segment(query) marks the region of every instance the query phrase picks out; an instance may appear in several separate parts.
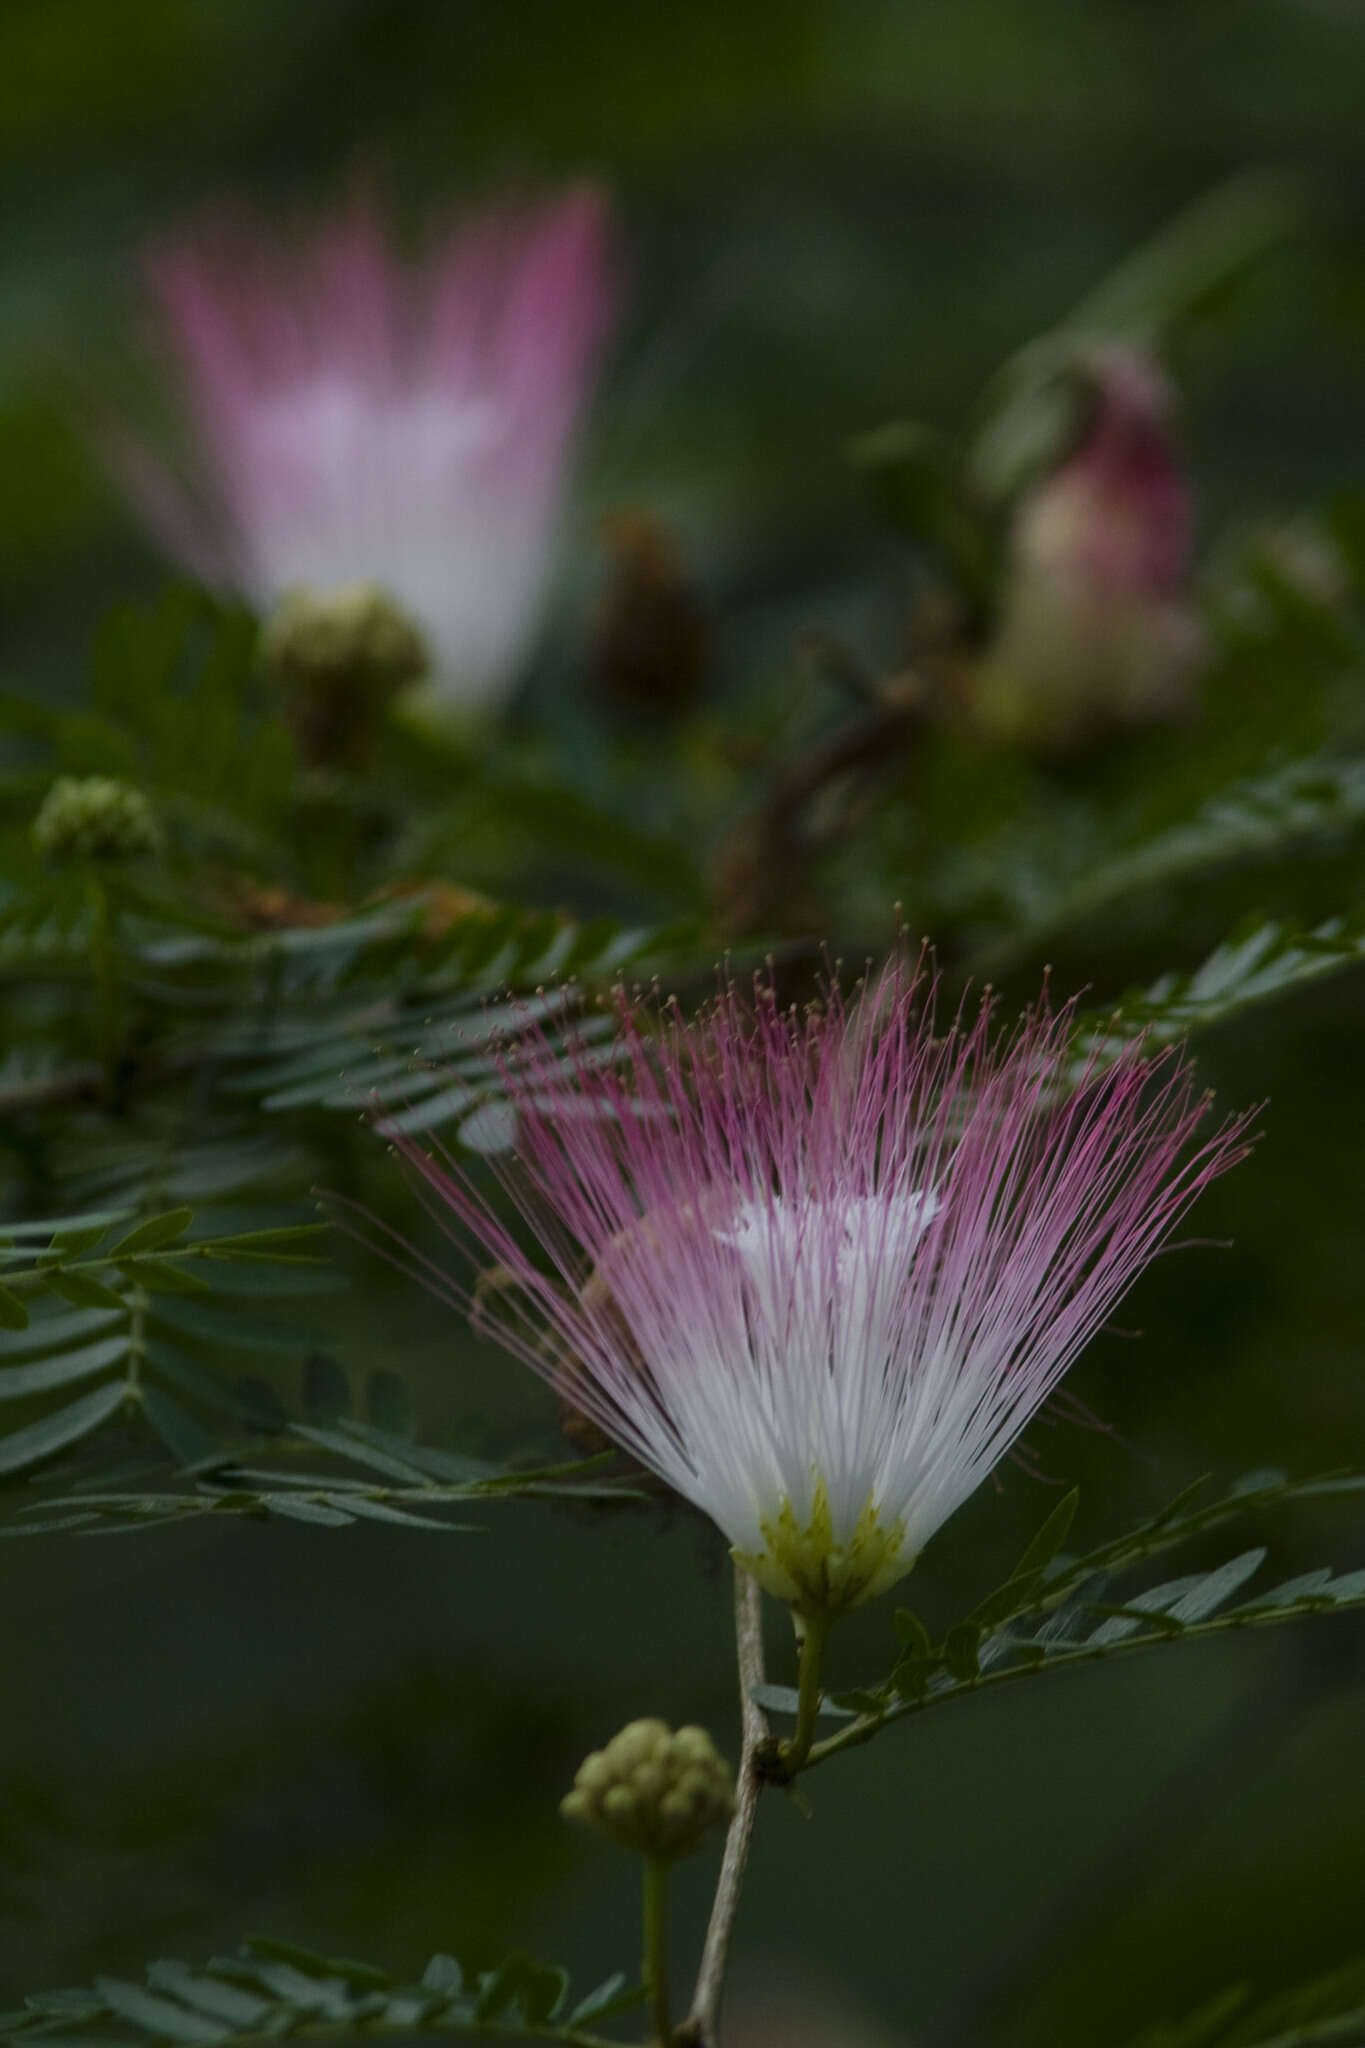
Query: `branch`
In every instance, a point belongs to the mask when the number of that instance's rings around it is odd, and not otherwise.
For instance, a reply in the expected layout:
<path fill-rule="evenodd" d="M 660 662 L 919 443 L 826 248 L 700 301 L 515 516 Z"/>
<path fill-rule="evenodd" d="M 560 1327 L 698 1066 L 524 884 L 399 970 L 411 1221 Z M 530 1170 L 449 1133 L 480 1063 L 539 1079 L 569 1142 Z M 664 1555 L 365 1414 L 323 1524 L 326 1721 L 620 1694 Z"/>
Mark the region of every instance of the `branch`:
<path fill-rule="evenodd" d="M 834 733 L 818 741 L 781 772 L 765 799 L 730 830 L 721 846 L 716 863 L 717 915 L 722 931 L 731 938 L 774 927 L 788 928 L 793 909 L 800 919 L 802 878 L 812 846 L 803 821 L 810 805 L 826 786 L 849 773 L 872 779 L 900 760 L 906 740 L 928 713 L 932 696 L 926 684 L 908 671 L 885 682 L 873 707 Z"/>
<path fill-rule="evenodd" d="M 66 1105 L 110 1103 L 110 1084 L 104 1069 L 94 1062 L 83 1062 L 0 1087 L 0 1118 Z M 123 1062 L 116 1076 L 111 1100 L 120 1105 L 138 1089 L 173 1084 L 201 1070 L 214 1057 L 200 1046 Z"/>
<path fill-rule="evenodd" d="M 885 1708 L 856 1714 L 840 1732 L 814 1744 L 800 1768 L 800 1776 L 843 1752 L 869 1742 L 884 1728 L 950 1700 L 974 1696 L 1024 1679 L 1125 1657 L 1161 1644 L 1198 1642 L 1239 1631 L 1257 1630 L 1365 1604 L 1364 1586 L 1344 1598 L 1328 1601 L 1310 1595 L 1281 1607 L 1258 1608 L 1255 1603 L 1169 1633 L 1160 1630 L 1161 1615 L 1143 1612 L 1139 1618 L 1158 1625 L 1150 1631 L 1100 1645 L 1082 1643 L 1074 1649 L 1057 1651 L 1042 1661 L 1020 1662 L 976 1677 L 930 1689 L 922 1697 L 901 1699 Z M 1126 1614 L 1137 1610 L 1101 1609 L 1095 1611 Z"/>
<path fill-rule="evenodd" d="M 105 1076 L 102 1068 L 94 1063 L 85 1063 L 36 1076 L 27 1080 L 0 1087 L 0 1118 L 33 1110 L 98 1100 L 105 1091 Z"/>
<path fill-rule="evenodd" d="M 731 1934 L 747 1862 L 762 1780 L 758 1767 L 758 1751 L 770 1739 L 767 1718 L 753 1698 L 754 1689 L 764 1683 L 761 1590 L 747 1571 L 735 1564 L 736 1634 L 742 1722 L 742 1752 L 735 1812 L 731 1822 L 689 2015 L 675 2035 L 677 2048 L 716 2048 L 716 2028 Z"/>

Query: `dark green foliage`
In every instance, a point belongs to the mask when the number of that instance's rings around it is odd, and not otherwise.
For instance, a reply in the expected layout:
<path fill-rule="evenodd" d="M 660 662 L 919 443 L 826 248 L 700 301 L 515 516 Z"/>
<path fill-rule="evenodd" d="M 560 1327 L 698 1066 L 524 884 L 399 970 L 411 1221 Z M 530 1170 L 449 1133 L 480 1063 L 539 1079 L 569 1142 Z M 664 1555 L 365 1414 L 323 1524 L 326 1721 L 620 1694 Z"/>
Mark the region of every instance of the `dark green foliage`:
<path fill-rule="evenodd" d="M 212 1047 L 231 1067 L 222 1084 L 227 1094 L 253 1096 L 268 1113 L 391 1107 L 393 1128 L 413 1132 L 440 1129 L 477 1152 L 506 1148 L 501 1124 L 478 1115 L 497 1099 L 498 1071 L 492 1053 L 499 1038 L 524 1023 L 570 1021 L 580 1042 L 611 1033 L 610 1016 L 580 1016 L 581 998 L 571 985 L 500 1003 L 492 998 L 509 980 L 529 984 L 562 972 L 613 972 L 646 955 L 652 935 L 577 931 L 557 919 L 507 911 L 495 916 L 476 915 L 448 936 L 429 972 L 385 977 L 383 961 L 367 973 L 362 963 L 324 990 L 300 975 L 261 1023 L 233 1021 Z M 309 964 L 319 967 L 330 951 L 318 945 Z M 375 984 L 388 979 L 386 992 L 378 995 Z"/>
<path fill-rule="evenodd" d="M 1132 892 L 1218 871 L 1222 865 L 1250 858 L 1290 857 L 1296 846 L 1317 838 L 1347 837 L 1365 821 L 1365 762 L 1319 754 L 1232 783 L 1199 806 L 1187 820 L 1159 829 L 1086 874 L 1082 880 L 1044 904 L 1026 909 L 1010 941 L 1018 956 L 1123 902 Z"/>
<path fill-rule="evenodd" d="M 38 1418 L 0 1434 L 0 1476 L 27 1473 L 116 1419 L 138 1419 L 195 1481 L 193 1490 L 162 1491 L 150 1482 L 127 1494 L 89 1485 L 78 1494 L 47 1499 L 4 1529 L 8 1535 L 78 1527 L 92 1530 L 217 1514 L 277 1515 L 335 1528 L 375 1519 L 414 1528 L 467 1528 L 433 1512 L 457 1502 L 549 1494 L 582 1500 L 629 1499 L 632 1490 L 600 1475 L 601 1458 L 524 1471 L 411 1443 L 405 1385 L 395 1373 L 376 1369 L 366 1385 L 367 1423 L 346 1417 L 347 1382 L 326 1356 L 327 1330 L 244 1311 L 238 1279 L 256 1293 L 271 1274 L 285 1291 L 341 1279 L 312 1249 L 327 1226 L 312 1221 L 234 1230 L 230 1208 L 214 1211 L 214 1233 L 194 1229 L 194 1212 L 185 1206 L 137 1220 L 134 1211 L 104 1212 L 14 1225 L 0 1255 L 9 1327 L 0 1332 L 0 1404 L 48 1404 Z M 243 1376 L 253 1352 L 304 1355 L 303 1389 L 312 1420 L 291 1423 L 264 1407 Z M 247 1428 L 285 1434 L 292 1457 L 266 1469 L 244 1463 L 233 1444 Z M 355 1466 L 392 1482 L 384 1487 L 355 1477 Z"/>
<path fill-rule="evenodd" d="M 1310 931 L 1251 918 L 1191 972 L 1164 975 L 1146 989 L 1124 996 L 1116 1013 L 1122 1036 L 1144 1035 L 1154 1046 L 1170 1041 L 1356 964 L 1365 954 L 1365 913 L 1364 909 L 1347 917 L 1331 918 Z M 1113 1019 L 1097 1017 L 1082 1022 L 1081 1043 L 1084 1048 L 1091 1031 L 1109 1034 Z"/>
<path fill-rule="evenodd" d="M 1104 279 L 1058 326 L 1010 359 L 990 386 L 975 431 L 969 466 L 979 488 L 993 498 L 1013 493 L 1054 450 L 1051 435 L 1065 430 L 1065 394 L 1055 389 L 1058 372 L 1075 337 L 1127 343 L 1167 353 L 1181 348 L 1199 328 L 1220 314 L 1277 243 L 1301 229 L 1311 196 L 1305 181 L 1283 173 L 1254 172 L 1224 184 L 1193 205 Z"/>
<path fill-rule="evenodd" d="M 516 1953 L 492 1971 L 466 1973 L 450 1955 L 433 1956 L 418 1983 L 407 1983 L 370 1964 L 325 1958 L 291 1943 L 254 1936 L 235 1956 L 215 1959 L 201 1969 L 170 1960 L 150 1965 L 143 1985 L 101 1976 L 91 1989 L 36 1994 L 22 2013 L 0 2016 L 0 2040 L 46 2042 L 52 2048 L 71 2048 L 72 2042 L 173 2042 L 192 2048 L 297 2035 L 331 2037 L 355 2032 L 387 2038 L 422 2038 L 428 2034 L 546 2040 L 594 2048 L 600 2039 L 588 2026 L 636 2007 L 644 1995 L 620 1974 L 575 1999 L 566 1972 Z"/>
<path fill-rule="evenodd" d="M 1365 1605 L 1365 1568 L 1334 1575 L 1330 1567 L 1296 1575 L 1249 1598 L 1236 1598 L 1265 1564 L 1266 1548 L 1247 1549 L 1223 1563 L 1131 1592 L 1125 1583 L 1135 1566 L 1246 1515 L 1282 1504 L 1365 1494 L 1365 1477 L 1348 1474 L 1295 1483 L 1276 1473 L 1253 1473 L 1222 1496 L 1199 1508 L 1190 1504 L 1207 1482 L 1187 1490 L 1170 1507 L 1129 1533 L 1076 1558 L 1060 1550 L 1078 1505 L 1075 1492 L 1064 1498 L 1044 1523 L 1007 1581 L 936 1642 L 921 1620 L 907 1608 L 895 1615 L 901 1654 L 881 1685 L 828 1695 L 821 1712 L 848 1724 L 822 1753 L 863 1742 L 904 1715 L 1039 1673 L 1075 1668 L 1165 1643 L 1199 1641 L 1234 1630 L 1263 1627 Z M 793 1713 L 797 1695 L 788 1687 L 764 1685 L 755 1697 L 775 1712 Z"/>
<path fill-rule="evenodd" d="M 318 1956 L 293 1944 L 255 1936 L 236 1954 L 198 1968 L 168 1959 L 149 1965 L 144 1985 L 102 1976 L 91 1989 L 33 1994 L 21 2012 L 0 2016 L 0 2041 L 42 2041 L 58 2048 L 77 2042 L 173 2042 L 196 2048 L 298 2035 L 325 2039 L 360 2031 L 387 2039 L 419 2038 L 427 2033 L 547 2040 L 595 2048 L 601 2039 L 589 2027 L 639 2006 L 644 1993 L 619 1974 L 575 2000 L 565 1971 L 514 1954 L 493 1971 L 467 1974 L 452 1956 L 435 1955 L 416 1984 L 405 1984 L 377 1966 Z M 1182 2020 L 1146 2030 L 1123 2048 L 1315 2048 L 1316 2043 L 1355 2048 L 1365 2039 L 1365 1964 L 1357 1961 L 1267 2000 L 1257 2000 L 1245 1985 L 1220 1993 Z"/>
<path fill-rule="evenodd" d="M 203 1413 L 227 1414 L 242 1428 L 254 1417 L 222 1376 L 224 1364 L 260 1346 L 260 1325 L 238 1314 L 234 1295 L 217 1293 L 214 1278 L 224 1266 L 277 1269 L 286 1281 L 297 1268 L 312 1276 L 327 1272 L 313 1250 L 325 1226 L 309 1221 L 234 1231 L 228 1211 L 219 1211 L 215 1232 L 194 1231 L 194 1210 L 183 1206 L 139 1219 L 133 1208 L 11 1225 L 8 1242 L 0 1244 L 0 1303 L 7 1325 L 0 1333 L 0 1403 L 25 1403 L 55 1396 L 58 1402 L 37 1420 L 0 1434 L 0 1474 L 16 1474 L 40 1464 L 119 1415 L 141 1419 L 181 1465 L 196 1466 L 219 1454 Z M 306 1342 L 305 1329 L 290 1326 L 286 1339 L 292 1347 Z M 67 1390 L 93 1380 L 100 1384 L 70 1400 Z"/>
<path fill-rule="evenodd" d="M 28 759 L 0 782 L 0 801 L 17 826 L 26 825 L 33 797 L 56 773 L 111 776 L 140 788 L 174 829 L 173 861 L 229 856 L 268 871 L 274 862 L 269 850 L 285 824 L 297 772 L 292 741 L 254 681 L 257 624 L 246 611 L 223 609 L 193 589 L 175 587 L 154 610 L 119 604 L 107 613 L 96 637 L 86 709 L 52 710 L 10 695 L 0 705 L 0 726 L 24 736 Z"/>
<path fill-rule="evenodd" d="M 327 1321 L 261 1315 L 263 1297 L 317 1294 L 342 1278 L 318 1253 L 318 1225 L 301 1201 L 316 1177 L 347 1180 L 377 1147 L 359 1119 L 382 1110 L 397 1129 L 437 1132 L 477 1153 L 505 1149 L 511 1135 L 498 1098 L 497 1041 L 531 1018 L 605 1046 L 612 1024 L 594 1002 L 622 972 L 692 954 L 696 925 L 649 928 L 494 903 L 433 878 L 407 881 L 396 826 L 413 808 L 394 788 L 375 806 L 349 785 L 331 790 L 332 821 L 320 828 L 267 682 L 256 672 L 254 623 L 178 589 L 150 612 L 124 607 L 109 618 L 96 649 L 88 710 L 51 711 L 12 696 L 0 704 L 12 765 L 0 769 L 0 980 L 15 992 L 13 1033 L 0 1056 L 0 1166 L 12 1172 L 0 1249 L 0 1477 L 26 1473 L 111 1425 L 136 1424 L 183 1468 L 200 1473 L 233 1464 L 243 1431 L 280 1430 L 288 1418 L 250 1365 L 253 1352 L 308 1361 L 328 1351 Z M 93 872 L 43 863 L 28 839 L 35 803 L 54 773 L 117 773 L 148 793 L 165 835 L 160 859 Z M 338 1526 L 362 1515 L 400 1520 L 402 1505 L 365 1497 L 348 1513 L 285 1478 L 258 1491 L 257 1509 Z M 400 1376 L 381 1364 L 369 1373 L 364 1412 L 382 1433 L 411 1431 L 411 1397 Z M 309 1423 L 341 1422 L 335 1410 L 314 1363 L 304 1377 Z M 260 1195 L 255 1207 L 195 1220 L 206 1204 Z M 303 885 L 341 891 L 323 904 L 296 894 Z M 205 1496 L 166 1511 L 204 1512 Z M 377 865 L 369 851 L 377 833 L 388 853 Z M 239 1479 L 234 1506 L 252 1498 Z"/>
<path fill-rule="evenodd" d="M 1365 1962 L 1362 1958 L 1269 1999 L 1257 1999 L 1248 1985 L 1235 1986 L 1216 1996 L 1180 2022 L 1163 2023 L 1139 2035 L 1126 2048 L 1314 2048 L 1314 2044 L 1335 2044 L 1335 2048 L 1358 2048 L 1365 2039 Z"/>
<path fill-rule="evenodd" d="M 281 1420 L 278 1442 L 268 1459 L 245 1463 L 233 1449 L 206 1437 L 193 1460 L 194 1487 L 163 1488 L 150 1479 L 137 1491 L 114 1491 L 94 1484 L 66 1495 L 50 1495 L 26 1509 L 0 1535 L 22 1535 L 78 1526 L 90 1533 L 211 1516 L 282 1517 L 337 1529 L 372 1520 L 414 1529 L 466 1533 L 484 1526 L 450 1518 L 441 1510 L 515 1498 L 554 1498 L 568 1501 L 610 1503 L 642 1498 L 636 1489 L 602 1469 L 612 1461 L 598 1456 L 539 1468 L 512 1468 L 426 1446 L 343 1417 L 332 1428 Z M 166 1399 L 153 1388 L 140 1396 L 143 1403 Z M 97 1413 L 92 1429 L 117 1407 Z"/>

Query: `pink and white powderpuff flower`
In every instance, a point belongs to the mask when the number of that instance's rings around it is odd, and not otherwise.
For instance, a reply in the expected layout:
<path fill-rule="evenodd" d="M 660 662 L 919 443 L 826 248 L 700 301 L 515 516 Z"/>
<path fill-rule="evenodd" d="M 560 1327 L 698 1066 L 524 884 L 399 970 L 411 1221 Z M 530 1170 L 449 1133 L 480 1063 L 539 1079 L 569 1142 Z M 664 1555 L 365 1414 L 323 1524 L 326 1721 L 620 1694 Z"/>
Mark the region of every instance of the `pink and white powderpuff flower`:
<path fill-rule="evenodd" d="M 513 684 L 544 596 L 571 445 L 585 410 L 614 303 L 605 201 L 586 184 L 541 205 L 491 209 L 449 227 L 421 262 L 401 262 L 371 199 L 365 196 L 303 243 L 286 243 L 250 221 L 226 221 L 151 249 L 146 267 L 170 371 L 186 402 L 193 443 L 188 477 L 124 435 L 113 443 L 113 462 L 143 520 L 169 555 L 200 579 L 270 612 L 288 592 L 324 597 L 344 586 L 379 585 L 425 635 L 433 664 L 433 695 L 450 706 L 477 708 L 496 703 Z"/>
<path fill-rule="evenodd" d="M 568 1092 L 551 1084 L 555 1049 L 533 1028 L 502 1059 L 520 1135 L 503 1183 L 539 1248 L 535 1256 L 452 1157 L 394 1133 L 433 1215 L 463 1252 L 497 1262 L 498 1338 L 643 1465 L 713 1518 L 756 1580 L 806 1618 L 829 1618 L 888 1587 L 909 1570 L 925 1543 L 1003 1457 L 1202 1188 L 1247 1151 L 1246 1117 L 1192 1145 L 1208 1108 L 1179 1049 L 1148 1057 L 1140 1045 L 1094 1046 L 1077 1072 L 1073 1012 L 1041 1004 L 1002 1037 L 985 1006 L 938 1033 L 931 984 L 894 964 L 858 999 L 785 1012 L 762 989 L 751 1005 L 730 988 L 693 1024 L 668 1008 L 626 1006 L 611 1059 L 596 1045 L 570 1050 Z M 469 1292 L 422 1258 L 428 1282 L 467 1308 Z"/>

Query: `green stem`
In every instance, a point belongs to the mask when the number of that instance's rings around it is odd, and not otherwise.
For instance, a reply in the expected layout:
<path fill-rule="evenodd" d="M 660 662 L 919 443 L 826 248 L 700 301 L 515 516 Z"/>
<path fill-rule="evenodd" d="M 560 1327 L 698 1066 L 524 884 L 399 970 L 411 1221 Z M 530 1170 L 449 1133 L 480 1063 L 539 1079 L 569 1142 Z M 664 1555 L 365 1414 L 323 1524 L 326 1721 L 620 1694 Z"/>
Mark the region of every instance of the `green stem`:
<path fill-rule="evenodd" d="M 127 1387 L 130 1398 L 141 1399 L 142 1374 L 146 1356 L 146 1315 L 149 1304 L 148 1292 L 140 1285 L 133 1285 L 128 1294 L 129 1320 L 127 1358 Z"/>
<path fill-rule="evenodd" d="M 814 1740 L 817 1715 L 821 1697 L 821 1677 L 830 1620 L 824 1613 L 806 1617 L 804 1635 L 801 1646 L 797 1716 L 793 1737 L 782 1747 L 782 1763 L 791 1775 L 801 1769 L 809 1756 Z"/>
<path fill-rule="evenodd" d="M 91 913 L 90 951 L 93 986 L 96 1051 L 108 1085 L 115 1077 L 121 1040 L 120 1001 L 117 958 L 114 940 L 114 922 L 108 887 L 102 876 L 92 870 L 87 879 L 87 897 Z"/>
<path fill-rule="evenodd" d="M 643 1979 L 649 1996 L 658 2048 L 672 2048 L 673 2036 L 669 2009 L 667 1951 L 667 1904 L 668 1864 L 663 1858 L 651 1855 L 644 1860 L 644 1938 Z"/>

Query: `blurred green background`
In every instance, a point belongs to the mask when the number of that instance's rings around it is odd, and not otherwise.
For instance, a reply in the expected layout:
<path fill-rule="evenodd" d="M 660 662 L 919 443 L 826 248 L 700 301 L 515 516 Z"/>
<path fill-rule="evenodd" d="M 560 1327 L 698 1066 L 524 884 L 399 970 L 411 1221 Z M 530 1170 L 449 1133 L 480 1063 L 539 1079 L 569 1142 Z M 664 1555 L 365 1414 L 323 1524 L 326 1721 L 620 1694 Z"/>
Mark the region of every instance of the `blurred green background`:
<path fill-rule="evenodd" d="M 368 160 L 413 214 L 507 176 L 595 173 L 614 190 L 627 244 L 628 316 L 586 452 L 574 576 L 591 579 L 590 508 L 643 499 L 676 523 L 719 610 L 730 664 L 782 665 L 794 629 L 831 623 L 877 646 L 885 550 L 843 455 L 848 438 L 899 412 L 953 426 L 1000 358 L 1060 315 L 1139 240 L 1224 175 L 1264 162 L 1306 168 L 1319 184 L 1315 231 L 1265 267 L 1226 327 L 1187 368 L 1187 429 L 1206 540 L 1228 520 L 1308 506 L 1365 468 L 1365 258 L 1359 246 L 1365 15 L 1352 1 L 961 0 L 955 5 L 698 0 L 688 9 L 394 0 L 10 1 L 1 15 L 0 622 L 7 684 L 75 696 L 93 623 L 113 596 L 157 590 L 164 574 L 83 449 L 72 402 L 119 385 L 138 241 L 227 192 L 273 207 L 335 193 Z M 600 1975 L 634 1958 L 633 1873 L 559 1825 L 554 1806 L 582 1752 L 637 1712 L 705 1720 L 734 1746 L 728 1571 L 707 1531 L 630 1513 L 602 1521 L 509 1503 L 468 1538 L 230 1525 L 0 1547 L 11 1674 L 0 1695 L 0 2005 L 30 1987 L 227 1947 L 253 1927 L 414 1968 L 438 1945 L 487 1961 L 512 1940 Z M 1357 1941 L 1365 1876 L 1360 1789 L 1365 1633 L 1352 1617 L 1009 1692 L 899 1730 L 812 1780 L 813 1817 L 770 1799 L 739 1927 L 734 2000 L 750 2040 L 777 2040 L 782 1995 L 843 2014 L 811 2039 L 1037 2047 L 1122 2040 L 1244 1973 L 1267 1985 L 1331 1965 Z M 1361 979 L 1357 974 L 1206 1040 L 1200 1061 L 1227 1102 L 1269 1098 L 1262 1149 L 1201 1208 L 1199 1236 L 1231 1243 L 1161 1261 L 1123 1317 L 1144 1339 L 1100 1338 L 1074 1380 L 1113 1434 L 1054 1429 L 1039 1444 L 1050 1473 L 1083 1481 L 1083 1536 L 1115 1532 L 1199 1473 L 1284 1463 L 1300 1473 L 1364 1460 Z M 402 1364 L 424 1415 L 554 1437 L 548 1401 L 428 1304 L 347 1251 L 360 1276 L 339 1358 L 358 1386 L 376 1360 Z M 994 1584 L 1054 1496 L 1009 1471 L 934 1544 L 915 1599 L 932 1616 Z M 1346 1507 L 1272 1530 L 1284 1566 L 1365 1562 Z M 890 1617 L 874 1609 L 837 1645 L 843 1676 L 880 1661 Z M 678 1967 L 695 1951 L 710 1872 L 691 1869 L 679 1890 Z M 1132 978 L 1097 942 L 1097 980 Z"/>

